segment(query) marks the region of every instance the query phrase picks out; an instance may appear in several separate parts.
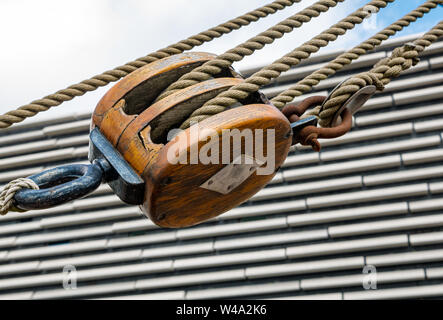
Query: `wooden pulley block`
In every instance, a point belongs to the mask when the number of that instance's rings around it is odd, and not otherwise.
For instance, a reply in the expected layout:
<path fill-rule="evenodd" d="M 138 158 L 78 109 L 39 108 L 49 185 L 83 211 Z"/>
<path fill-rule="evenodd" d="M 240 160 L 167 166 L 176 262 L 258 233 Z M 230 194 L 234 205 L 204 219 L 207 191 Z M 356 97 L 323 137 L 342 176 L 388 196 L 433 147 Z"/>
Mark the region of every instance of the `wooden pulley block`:
<path fill-rule="evenodd" d="M 152 63 L 127 76 L 113 87 L 100 101 L 94 113 L 91 129 L 97 128 L 145 182 L 144 198 L 140 200 L 140 206 L 145 214 L 156 224 L 163 227 L 176 228 L 195 225 L 217 216 L 237 206 L 250 198 L 270 181 L 287 156 L 292 139 L 292 129 L 286 117 L 261 94 L 257 93 L 234 107 L 198 123 L 185 130 L 176 129 L 193 111 L 218 94 L 243 81 L 242 77 L 230 68 L 213 78 L 176 92 L 161 100 L 154 102 L 157 96 L 168 86 L 177 80 L 181 75 L 214 58 L 212 54 L 195 52 L 176 55 Z"/>

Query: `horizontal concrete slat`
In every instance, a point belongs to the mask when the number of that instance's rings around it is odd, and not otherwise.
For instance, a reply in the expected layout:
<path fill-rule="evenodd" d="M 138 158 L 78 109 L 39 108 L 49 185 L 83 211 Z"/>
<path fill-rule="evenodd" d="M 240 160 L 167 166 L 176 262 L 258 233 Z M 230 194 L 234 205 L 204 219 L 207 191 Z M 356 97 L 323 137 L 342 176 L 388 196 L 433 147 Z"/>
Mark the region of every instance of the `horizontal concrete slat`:
<path fill-rule="evenodd" d="M 359 157 L 368 156 L 387 153 L 399 151 L 414 150 L 427 147 L 440 145 L 441 141 L 440 136 L 435 135 L 431 136 L 405 140 L 400 140 L 393 142 L 384 143 L 367 146 L 363 146 L 351 148 L 343 150 L 329 151 L 321 152 L 320 157 L 322 161 L 331 161 L 345 159 L 349 159 L 355 157 Z"/>
<path fill-rule="evenodd" d="M 214 299 L 229 298 L 246 296 L 267 294 L 285 292 L 298 291 L 300 288 L 300 283 L 297 279 L 296 281 L 288 281 L 271 283 L 259 284 L 221 288 L 210 289 L 196 290 L 191 290 L 186 292 L 186 298 L 191 300 L 194 299 Z"/>
<path fill-rule="evenodd" d="M 372 238 L 357 240 L 337 241 L 325 243 L 288 247 L 286 251 L 288 258 L 300 258 L 335 254 L 339 254 L 362 251 L 375 250 L 380 250 L 390 248 L 406 247 L 408 244 L 408 239 L 406 235 L 400 235 L 396 236 L 391 236 Z"/>
<path fill-rule="evenodd" d="M 337 194 L 326 196 L 311 197 L 307 199 L 307 204 L 309 208 L 321 208 L 331 206 L 350 204 L 392 199 L 396 199 L 404 197 L 408 197 L 424 195 L 428 194 L 428 184 L 424 183 L 416 184 L 387 188 L 382 188 L 371 190 L 367 190 Z"/>
<path fill-rule="evenodd" d="M 275 298 L 275 300 L 329 300 L 327 301 L 334 300 L 342 300 L 342 295 L 341 291 L 336 293 L 317 294 L 303 295 L 290 296 L 286 296 L 279 298 Z"/>
<path fill-rule="evenodd" d="M 206 283 L 220 282 L 241 280 L 245 279 L 244 269 L 234 269 L 236 270 L 231 270 L 210 272 L 194 274 L 181 275 L 177 275 L 165 277 L 158 277 L 142 280 L 136 280 L 136 289 L 142 290 L 145 289 L 151 289 L 173 287 L 177 287 L 187 285 L 200 285 Z"/>
<path fill-rule="evenodd" d="M 405 218 L 401 218 L 389 220 L 383 220 L 375 222 L 371 222 L 338 226 L 332 226 L 327 229 L 332 238 L 351 236 L 369 234 L 388 232 L 403 230 L 408 230 L 432 228 L 436 227 L 443 226 L 443 215 L 427 215 L 429 216 L 424 216 Z"/>
<path fill-rule="evenodd" d="M 200 238 L 207 237 L 213 237 L 234 234 L 240 233 L 255 232 L 272 229 L 283 228 L 287 226 L 286 217 L 282 218 L 274 218 L 261 220 L 257 221 L 225 224 L 212 226 L 195 228 L 187 229 L 179 229 L 176 234 L 177 238 L 183 240 Z"/>
<path fill-rule="evenodd" d="M 300 169 L 284 170 L 283 175 L 285 181 L 290 181 L 323 177 L 352 173 L 362 171 L 364 172 L 372 170 L 382 169 L 399 166 L 401 163 L 400 155 L 394 155 L 392 156 L 381 157 L 352 161 L 346 161 L 337 163 L 305 168 Z"/>
<path fill-rule="evenodd" d="M 436 250 L 432 250 L 414 251 L 408 252 L 387 254 L 381 255 L 370 255 L 366 257 L 366 265 L 385 266 L 393 266 L 407 264 L 421 263 L 439 261 L 443 261 L 443 250 L 438 249 Z"/>
<path fill-rule="evenodd" d="M 394 122 L 405 120 L 415 119 L 420 117 L 424 117 L 438 115 L 443 113 L 443 104 L 434 104 L 436 105 L 422 106 L 419 108 L 414 107 L 412 108 L 393 111 L 380 114 L 371 115 L 365 116 L 357 116 L 355 120 L 358 126 L 366 126 L 384 123 L 387 122 Z M 443 79 L 443 74 L 439 76 Z"/>
<path fill-rule="evenodd" d="M 124 296 L 120 296 L 111 298 L 103 299 L 106 300 L 184 300 L 185 298 L 185 291 L 174 291 L 170 292 L 163 292 L 148 294 L 132 295 Z"/>
<path fill-rule="evenodd" d="M 382 174 L 375 174 L 367 175 L 363 177 L 363 184 L 366 186 L 375 186 L 385 184 L 397 183 L 416 180 L 422 180 L 426 179 L 437 178 L 443 176 L 443 166 L 434 166 L 430 167 L 409 170 L 405 170 L 394 172 L 386 172 Z"/>
<path fill-rule="evenodd" d="M 216 240 L 214 244 L 215 250 L 222 250 L 237 249 L 251 247 L 256 247 L 268 245 L 273 245 L 290 243 L 295 242 L 300 242 L 316 240 L 327 239 L 328 235 L 326 229 L 318 229 L 320 230 L 315 230 L 296 232 L 283 233 L 268 235 L 263 235 L 252 237 L 238 237 L 234 239 Z"/>
<path fill-rule="evenodd" d="M 178 259 L 174 261 L 174 269 L 180 270 L 196 268 L 200 268 L 219 267 L 227 265 L 232 265 L 254 263 L 258 262 L 273 261 L 283 260 L 286 258 L 285 249 L 275 249 L 273 250 L 266 250 L 250 252 L 230 254 L 226 254 L 213 256 L 199 257 L 194 258 Z"/>
<path fill-rule="evenodd" d="M 363 287 L 367 278 L 369 273 L 362 273 L 359 274 L 342 276 L 324 277 L 306 279 L 302 279 L 300 285 L 303 290 L 316 290 L 328 288 L 338 288 L 358 286 Z M 424 269 L 412 269 L 408 270 L 404 270 L 383 272 L 376 272 L 376 278 L 377 284 L 393 283 L 398 282 L 417 281 L 425 279 L 425 273 Z"/>
<path fill-rule="evenodd" d="M 328 272 L 342 270 L 349 270 L 362 268 L 364 264 L 364 257 L 352 257 L 350 258 L 329 259 L 325 260 L 322 259 L 314 261 L 292 263 L 288 263 L 275 265 L 254 267 L 246 267 L 246 278 L 258 278 L 282 276 L 323 272 Z"/>
<path fill-rule="evenodd" d="M 387 289 L 369 290 L 358 292 L 344 292 L 344 300 L 352 300 L 375 299 L 402 299 L 413 298 L 422 297 L 420 298 L 428 297 L 432 297 L 439 296 L 443 295 L 443 285 L 430 285 L 426 286 L 416 286 L 406 287 L 391 289 Z"/>
<path fill-rule="evenodd" d="M 443 242 L 443 232 L 430 232 L 432 233 L 428 233 L 412 234 L 410 236 L 410 242 L 412 246 L 427 245 L 434 244 L 438 244 Z M 438 226 L 439 222 L 436 218 L 435 225 Z"/>
<path fill-rule="evenodd" d="M 71 290 L 59 289 L 35 291 L 32 298 L 37 300 L 44 299 L 56 299 L 71 298 L 88 297 L 93 295 L 119 293 L 124 292 L 133 291 L 135 287 L 135 281 L 128 281 L 126 282 L 105 284 L 101 285 L 78 286 L 75 290 Z"/>
<path fill-rule="evenodd" d="M 334 190 L 349 189 L 363 186 L 362 185 L 362 180 L 360 176 L 350 177 L 335 179 L 331 179 L 326 181 L 306 182 L 307 183 L 294 184 L 278 187 L 274 187 L 266 188 L 260 191 L 250 199 L 253 201 L 259 201 L 285 197 L 324 192 Z"/>
<path fill-rule="evenodd" d="M 303 214 L 295 214 L 288 217 L 288 225 L 295 227 L 300 226 L 334 222 L 339 221 L 355 220 L 367 218 L 388 216 L 393 215 L 404 214 L 408 212 L 408 204 L 405 202 L 396 202 L 398 203 L 384 204 L 376 206 L 366 206 L 354 207 L 349 209 L 329 210 L 319 212 Z"/>

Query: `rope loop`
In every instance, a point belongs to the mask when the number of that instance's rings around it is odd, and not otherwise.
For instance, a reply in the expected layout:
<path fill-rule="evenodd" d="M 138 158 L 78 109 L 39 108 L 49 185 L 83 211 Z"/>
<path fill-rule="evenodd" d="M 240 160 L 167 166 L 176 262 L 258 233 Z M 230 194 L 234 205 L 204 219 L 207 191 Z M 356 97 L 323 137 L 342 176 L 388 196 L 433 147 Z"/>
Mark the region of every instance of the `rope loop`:
<path fill-rule="evenodd" d="M 0 215 L 6 215 L 10 211 L 21 212 L 24 210 L 20 210 L 14 207 L 14 197 L 17 192 L 23 189 L 29 189 L 38 190 L 39 186 L 32 180 L 27 178 L 20 178 L 13 180 L 6 185 L 5 185 L 3 189 L 0 193 Z"/>
<path fill-rule="evenodd" d="M 424 3 L 387 27 L 348 51 L 343 53 L 323 67 L 315 71 L 270 100 L 277 108 L 282 109 L 288 103 L 292 102 L 295 98 L 307 93 L 322 81 L 334 75 L 346 66 L 351 64 L 355 60 L 369 51 L 376 49 L 383 42 L 402 30 L 436 8 L 439 4 L 443 4 L 443 0 L 429 0 Z"/>
<path fill-rule="evenodd" d="M 319 114 L 319 124 L 323 127 L 327 127 L 331 125 L 332 120 L 341 107 L 350 97 L 361 89 L 366 86 L 375 85 L 378 91 L 383 91 L 385 86 L 394 78 L 399 76 L 402 72 L 418 64 L 420 60 L 419 55 L 426 47 L 418 45 L 426 40 L 426 44 L 430 45 L 433 41 L 437 40 L 439 36 L 443 35 L 443 22 L 441 22 L 422 37 L 411 43 L 406 44 L 393 50 L 390 56 L 379 61 L 370 71 L 359 74 L 347 80 L 336 90 L 332 93 L 329 99 L 325 103 Z"/>

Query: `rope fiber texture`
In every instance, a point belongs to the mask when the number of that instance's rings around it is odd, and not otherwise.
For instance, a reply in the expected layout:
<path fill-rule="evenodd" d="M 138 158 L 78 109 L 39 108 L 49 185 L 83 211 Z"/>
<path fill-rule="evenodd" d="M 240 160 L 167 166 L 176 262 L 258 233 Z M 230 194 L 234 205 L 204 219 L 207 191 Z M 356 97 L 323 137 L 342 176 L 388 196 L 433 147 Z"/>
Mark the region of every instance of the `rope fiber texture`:
<path fill-rule="evenodd" d="M 334 115 L 338 111 L 342 104 L 346 102 L 352 95 L 362 88 L 369 85 L 375 85 L 379 91 L 382 91 L 386 85 L 390 83 L 391 79 L 399 76 L 401 72 L 406 70 L 416 65 L 419 61 L 418 57 L 421 52 L 443 35 L 443 21 L 440 21 L 438 24 L 423 36 L 413 42 L 397 48 L 392 52 L 391 56 L 381 60 L 369 71 L 360 74 L 350 78 L 343 83 L 331 96 L 329 100 L 327 100 L 319 114 L 319 124 L 324 127 L 329 126 Z"/>
<path fill-rule="evenodd" d="M 270 102 L 280 109 L 292 101 L 297 97 L 312 90 L 315 85 L 335 74 L 356 59 L 379 46 L 384 41 L 388 39 L 418 19 L 422 17 L 440 4 L 443 4 L 443 0 L 429 0 L 418 7 L 380 32 L 346 52 L 340 55 L 325 66 L 306 77 L 272 99 Z M 318 112 L 309 113 L 305 113 L 306 116 L 314 115 L 318 116 Z"/>
<path fill-rule="evenodd" d="M 34 116 L 40 112 L 46 111 L 52 107 L 61 105 L 64 101 L 69 101 L 78 96 L 81 96 L 88 92 L 93 91 L 110 83 L 118 80 L 132 72 L 150 63 L 163 58 L 190 50 L 214 39 L 222 36 L 267 16 L 292 5 L 302 0 L 276 0 L 271 3 L 238 17 L 167 47 L 125 64 L 81 82 L 73 85 L 25 105 L 0 116 L 0 130 L 9 127 L 14 123 L 18 123 L 29 117 Z"/>
<path fill-rule="evenodd" d="M 320 14 L 328 11 L 331 7 L 335 7 L 340 2 L 345 0 L 320 0 L 311 6 L 282 21 L 265 31 L 218 56 L 213 60 L 207 62 L 201 66 L 184 75 L 177 81 L 169 86 L 157 99 L 157 101 L 162 99 L 177 91 L 187 88 L 197 83 L 205 81 L 210 79 L 216 75 L 221 73 L 223 69 L 229 68 L 235 62 L 241 61 L 244 57 L 252 55 L 255 51 L 259 50 L 272 43 L 277 39 L 281 38 L 287 33 L 293 32 L 294 28 L 299 28 L 305 23 L 309 22 L 312 18 L 320 16 Z"/>
<path fill-rule="evenodd" d="M 244 82 L 232 87 L 228 90 L 221 93 L 216 97 L 208 101 L 201 107 L 193 112 L 189 118 L 183 122 L 180 128 L 184 129 L 188 128 L 191 122 L 193 123 L 201 121 L 211 116 L 224 111 L 229 107 L 248 97 L 252 93 L 257 91 L 263 86 L 269 84 L 272 79 L 276 78 L 282 73 L 297 65 L 303 60 L 309 58 L 311 54 L 316 52 L 321 48 L 326 46 L 331 42 L 336 40 L 340 35 L 344 35 L 347 31 L 353 29 L 357 24 L 361 24 L 372 12 L 376 12 L 380 9 L 395 1 L 396 0 L 372 0 L 365 6 L 359 9 L 310 40 L 274 62 L 270 65 L 265 67 L 248 78 Z"/>
<path fill-rule="evenodd" d="M 10 211 L 22 211 L 14 208 L 14 203 L 13 199 L 15 195 L 19 190 L 26 189 L 31 189 L 38 190 L 39 188 L 37 184 L 33 180 L 26 178 L 18 178 L 8 183 L 3 189 L 0 194 L 0 215 L 6 215 Z"/>

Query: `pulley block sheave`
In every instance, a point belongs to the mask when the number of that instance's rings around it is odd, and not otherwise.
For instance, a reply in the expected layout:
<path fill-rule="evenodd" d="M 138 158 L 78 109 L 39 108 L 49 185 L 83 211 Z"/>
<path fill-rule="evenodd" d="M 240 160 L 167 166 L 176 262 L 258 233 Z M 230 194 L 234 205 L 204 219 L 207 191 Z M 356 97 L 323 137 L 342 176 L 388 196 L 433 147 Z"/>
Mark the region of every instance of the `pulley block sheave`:
<path fill-rule="evenodd" d="M 224 70 L 214 78 L 179 91 L 154 103 L 160 93 L 184 74 L 214 58 L 213 54 L 194 52 L 168 57 L 150 64 L 130 74 L 110 89 L 97 105 L 93 115 L 91 129 L 100 132 L 144 181 L 143 197 L 140 201 L 143 212 L 155 223 L 161 226 L 174 228 L 194 225 L 215 217 L 237 206 L 251 197 L 269 182 L 285 159 L 292 141 L 292 131 L 289 121 L 280 111 L 269 103 L 263 94 L 256 93 L 240 104 L 200 122 L 185 130 L 176 129 L 194 111 L 223 91 L 243 81 L 242 77 L 231 68 Z M 90 161 L 96 157 L 96 143 L 91 139 Z M 113 189 L 119 195 L 119 188 Z"/>

